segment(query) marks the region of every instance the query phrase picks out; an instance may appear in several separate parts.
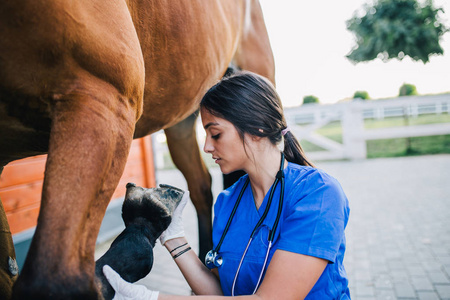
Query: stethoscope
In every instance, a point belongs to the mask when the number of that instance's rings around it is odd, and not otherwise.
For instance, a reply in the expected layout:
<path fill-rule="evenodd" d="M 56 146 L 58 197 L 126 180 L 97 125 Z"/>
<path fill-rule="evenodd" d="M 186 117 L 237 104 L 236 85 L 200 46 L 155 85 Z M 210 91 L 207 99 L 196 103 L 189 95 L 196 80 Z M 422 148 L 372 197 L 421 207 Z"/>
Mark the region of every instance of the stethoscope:
<path fill-rule="evenodd" d="M 268 242 L 268 248 L 265 257 L 264 263 L 254 290 L 252 294 L 254 294 L 259 287 L 267 262 L 269 254 L 282 211 L 284 192 L 284 175 L 283 171 L 284 167 L 284 155 L 282 152 L 281 155 L 280 170 L 278 171 L 270 192 L 267 205 L 264 212 L 251 233 L 248 243 L 242 256 L 235 275 L 232 287 L 232 296 L 233 296 L 238 275 L 244 259 L 255 234 L 259 227 L 265 219 L 269 211 L 275 190 L 278 182 L 281 182 L 281 189 L 277 215 L 271 230 L 269 231 Z M 238 207 L 244 192 L 250 182 L 248 177 L 242 188 L 228 220 L 225 228 L 220 240 L 216 247 L 208 252 L 205 258 L 205 264 L 210 269 L 221 266 L 223 263 L 223 257 L 218 253 L 234 216 Z"/>

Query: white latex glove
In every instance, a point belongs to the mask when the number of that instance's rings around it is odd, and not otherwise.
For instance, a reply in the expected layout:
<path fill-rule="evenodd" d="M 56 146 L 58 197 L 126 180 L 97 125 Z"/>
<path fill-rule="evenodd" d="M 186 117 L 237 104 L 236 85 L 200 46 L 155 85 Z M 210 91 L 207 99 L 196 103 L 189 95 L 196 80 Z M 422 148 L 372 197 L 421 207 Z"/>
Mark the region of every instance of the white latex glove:
<path fill-rule="evenodd" d="M 155 291 L 151 291 L 144 286 L 130 283 L 121 278 L 121 276 L 116 272 L 108 265 L 104 265 L 103 272 L 108 281 L 111 285 L 115 291 L 115 295 L 113 300 L 156 300 L 158 299 L 159 292 Z"/>
<path fill-rule="evenodd" d="M 161 234 L 159 239 L 162 245 L 164 245 L 166 241 L 176 238 L 185 236 L 183 223 L 182 218 L 182 214 L 185 207 L 189 198 L 189 191 L 185 191 L 183 197 L 177 207 L 174 211 L 172 215 L 172 220 L 170 224 L 166 230 Z"/>

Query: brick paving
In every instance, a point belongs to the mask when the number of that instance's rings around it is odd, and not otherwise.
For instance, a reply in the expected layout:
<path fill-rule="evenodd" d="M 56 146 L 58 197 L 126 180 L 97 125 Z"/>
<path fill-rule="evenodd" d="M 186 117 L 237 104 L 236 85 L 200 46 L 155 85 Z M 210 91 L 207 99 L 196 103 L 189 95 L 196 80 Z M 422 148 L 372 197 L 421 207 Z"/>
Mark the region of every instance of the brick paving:
<path fill-rule="evenodd" d="M 353 300 L 410 299 L 427 299 L 450 300 L 450 155 L 426 156 L 376 159 L 353 161 L 317 162 L 318 167 L 325 170 L 340 181 L 349 199 L 351 209 L 350 220 L 346 231 L 347 241 L 347 250 L 344 263 L 349 276 L 351 295 Z M 190 289 L 168 253 L 161 245 L 157 244 L 154 249 L 155 263 L 152 272 L 139 282 L 155 290 L 170 294 L 189 295 Z M 191 203 L 185 208 L 184 219 L 187 237 L 196 252 L 198 245 L 195 211 Z M 157 182 L 170 184 L 186 189 L 186 184 L 180 173 L 176 170 L 157 172 Z M 216 197 L 221 188 L 221 175 L 219 169 L 210 169 L 213 176 L 213 190 Z M 97 247 L 98 256 L 108 247 L 108 242 Z"/>

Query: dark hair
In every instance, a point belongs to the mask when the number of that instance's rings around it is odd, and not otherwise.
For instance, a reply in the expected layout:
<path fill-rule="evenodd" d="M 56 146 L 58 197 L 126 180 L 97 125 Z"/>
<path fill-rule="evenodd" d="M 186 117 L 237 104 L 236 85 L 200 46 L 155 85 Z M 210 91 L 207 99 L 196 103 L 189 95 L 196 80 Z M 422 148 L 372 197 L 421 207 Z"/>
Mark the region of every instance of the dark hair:
<path fill-rule="evenodd" d="M 199 106 L 205 109 L 213 115 L 224 119 L 232 123 L 235 127 L 243 141 L 244 139 L 244 132 L 254 136 L 267 137 L 272 144 L 276 145 L 282 141 L 282 130 L 287 128 L 281 101 L 274 87 L 268 80 L 261 76 L 250 72 L 239 72 L 223 79 L 211 88 L 204 96 Z M 298 141 L 289 130 L 284 136 L 284 153 L 287 160 L 294 163 L 307 166 L 314 166 L 306 157 Z"/>

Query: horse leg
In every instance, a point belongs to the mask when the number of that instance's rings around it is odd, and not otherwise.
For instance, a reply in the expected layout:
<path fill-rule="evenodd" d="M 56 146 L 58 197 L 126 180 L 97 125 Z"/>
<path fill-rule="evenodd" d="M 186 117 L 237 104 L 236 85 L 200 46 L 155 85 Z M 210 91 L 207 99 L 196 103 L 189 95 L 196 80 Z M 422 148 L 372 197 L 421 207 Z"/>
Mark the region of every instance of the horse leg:
<path fill-rule="evenodd" d="M 261 7 L 258 0 L 252 0 L 249 8 L 249 22 L 247 22 L 242 35 L 237 49 L 232 62 L 239 68 L 243 70 L 248 70 L 268 78 L 271 82 L 275 84 L 275 64 L 269 38 L 265 24 Z"/>
<path fill-rule="evenodd" d="M 126 162 L 132 140 L 137 114 L 137 103 L 121 94 L 109 84 L 97 78 L 88 75 L 77 82 L 77 91 L 62 96 L 52 103 L 52 123 L 41 205 L 37 228 L 23 269 L 13 289 L 13 299 L 102 299 L 94 281 L 94 255 L 96 238 L 109 201 L 118 183 Z"/>
<path fill-rule="evenodd" d="M 0 200 L 0 299 L 10 299 L 11 297 L 13 284 L 17 278 L 18 271 L 16 262 L 15 251 L 11 234 L 10 230 L 2 202 Z M 1 174 L 4 167 L 0 167 L 0 176 Z"/>
<path fill-rule="evenodd" d="M 195 127 L 197 115 L 194 113 L 183 121 L 165 130 L 168 145 L 171 156 L 174 163 L 184 176 L 187 182 L 191 199 L 196 209 L 198 218 L 199 242 L 199 258 L 203 261 L 206 254 L 212 247 L 212 206 L 211 177 L 201 157 L 196 137 L 196 131 Z"/>

